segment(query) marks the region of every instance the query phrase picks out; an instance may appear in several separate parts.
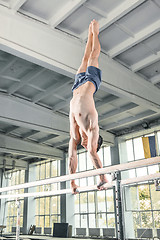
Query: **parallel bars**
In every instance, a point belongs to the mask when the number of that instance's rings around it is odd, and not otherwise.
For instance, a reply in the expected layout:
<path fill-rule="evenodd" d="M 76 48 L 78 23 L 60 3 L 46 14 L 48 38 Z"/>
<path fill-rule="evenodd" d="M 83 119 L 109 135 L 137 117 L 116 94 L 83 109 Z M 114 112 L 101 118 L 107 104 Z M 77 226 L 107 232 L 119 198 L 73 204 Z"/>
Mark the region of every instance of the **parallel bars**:
<path fill-rule="evenodd" d="M 103 174 L 119 172 L 120 171 L 124 171 L 128 170 L 142 167 L 147 166 L 154 165 L 160 163 L 160 157 L 158 156 L 159 157 L 150 158 L 136 161 L 132 162 L 125 163 L 111 166 L 103 168 L 96 169 L 83 172 L 75 173 L 73 174 L 56 177 L 50 178 L 44 180 L 40 180 L 32 182 L 26 183 L 21 184 L 7 187 L 0 188 L 0 193 L 8 191 L 21 189 L 33 187 L 42 185 L 51 184 L 59 182 L 69 181 L 70 180 L 83 178 L 88 177 L 95 176 Z M 1 195 L 0 197 L 1 199 Z"/>

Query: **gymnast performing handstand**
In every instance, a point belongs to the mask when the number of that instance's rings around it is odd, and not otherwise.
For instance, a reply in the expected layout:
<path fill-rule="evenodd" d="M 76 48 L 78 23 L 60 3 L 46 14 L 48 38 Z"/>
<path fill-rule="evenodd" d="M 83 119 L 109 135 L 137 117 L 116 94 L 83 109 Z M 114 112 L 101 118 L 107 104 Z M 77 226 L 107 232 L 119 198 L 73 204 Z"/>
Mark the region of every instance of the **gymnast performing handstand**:
<path fill-rule="evenodd" d="M 76 172 L 78 162 L 77 157 L 77 147 L 80 142 L 83 147 L 88 151 L 90 159 L 91 159 L 93 164 L 96 169 L 102 168 L 102 164 L 97 152 L 102 144 L 103 140 L 99 133 L 98 118 L 98 114 L 96 110 L 94 101 L 93 96 L 99 88 L 101 81 L 101 70 L 97 67 L 99 67 L 98 60 L 101 48 L 98 36 L 99 34 L 99 25 L 97 21 L 93 20 L 89 26 L 88 38 L 86 46 L 84 55 L 80 66 L 76 74 L 74 84 L 72 88 L 73 93 L 73 97 L 70 102 L 70 116 L 69 114 L 70 122 L 70 130 L 69 153 L 69 169 L 71 174 Z M 100 181 L 97 187 L 100 190 L 104 189 L 104 184 L 108 182 L 108 181 L 105 175 L 100 175 Z M 77 191 L 77 186 L 74 179 L 71 182 L 72 193 L 75 194 L 79 191 Z"/>

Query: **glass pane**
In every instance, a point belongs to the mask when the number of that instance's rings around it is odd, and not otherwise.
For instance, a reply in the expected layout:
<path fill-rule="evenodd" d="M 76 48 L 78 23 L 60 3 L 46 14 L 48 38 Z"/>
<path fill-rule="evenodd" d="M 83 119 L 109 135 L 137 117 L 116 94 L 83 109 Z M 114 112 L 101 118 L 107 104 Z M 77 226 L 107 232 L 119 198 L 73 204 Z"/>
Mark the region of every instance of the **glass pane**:
<path fill-rule="evenodd" d="M 111 158 L 110 147 L 104 147 L 104 166 L 108 166 L 111 165 Z"/>
<path fill-rule="evenodd" d="M 44 198 L 40 198 L 40 215 L 44 215 L 44 209 L 45 205 Z"/>
<path fill-rule="evenodd" d="M 160 228 L 160 211 L 156 211 L 152 213 L 154 214 L 153 217 L 154 215 L 154 220 L 155 228 Z"/>
<path fill-rule="evenodd" d="M 141 212 L 141 223 L 143 228 L 153 228 L 153 224 L 152 213 L 150 212 Z"/>
<path fill-rule="evenodd" d="M 26 171 L 22 170 L 20 172 L 20 182 L 18 183 L 24 183 L 25 179 L 25 172 Z"/>
<path fill-rule="evenodd" d="M 97 198 L 98 212 L 106 212 L 105 196 L 105 191 L 98 191 L 97 194 Z"/>
<path fill-rule="evenodd" d="M 96 227 L 96 223 L 95 214 L 90 214 L 88 215 L 89 217 L 89 228 L 93 228 Z"/>
<path fill-rule="evenodd" d="M 79 194 L 75 195 L 75 202 L 74 200 L 75 206 L 75 213 L 79 213 Z"/>
<path fill-rule="evenodd" d="M 104 165 L 103 156 L 103 149 L 102 148 L 98 151 L 98 155 L 102 163 L 102 165 Z"/>
<path fill-rule="evenodd" d="M 150 197 L 149 186 L 147 185 L 140 185 L 142 186 L 138 186 L 139 198 L 140 209 L 143 210 L 151 210 L 151 201 Z"/>
<path fill-rule="evenodd" d="M 39 226 L 39 216 L 36 216 L 35 218 L 35 222 L 37 227 Z"/>
<path fill-rule="evenodd" d="M 52 168 L 51 175 L 52 177 L 57 176 L 57 161 L 52 161 Z"/>
<path fill-rule="evenodd" d="M 23 217 L 20 217 L 20 227 L 23 227 Z"/>
<path fill-rule="evenodd" d="M 141 217 L 139 212 L 134 212 L 133 215 L 134 228 L 136 231 L 137 228 L 141 228 Z"/>
<path fill-rule="evenodd" d="M 82 153 L 80 153 L 79 156 L 79 171 L 85 171 L 86 169 L 86 152 Z"/>
<path fill-rule="evenodd" d="M 88 153 L 87 151 L 87 170 L 89 170 L 93 169 L 93 165 Z"/>
<path fill-rule="evenodd" d="M 50 218 L 51 217 L 47 216 L 45 218 L 45 227 L 50 227 Z"/>
<path fill-rule="evenodd" d="M 15 226 L 16 226 L 16 223 L 15 225 L 12 217 L 10 217 L 10 227 Z"/>
<path fill-rule="evenodd" d="M 137 187 L 126 187 L 125 189 L 126 199 L 124 200 L 128 201 L 126 203 L 127 210 L 138 210 L 139 202 L 138 196 Z M 128 199 L 129 197 L 129 200 Z M 129 205 L 128 203 L 129 202 Z"/>
<path fill-rule="evenodd" d="M 158 165 L 154 165 L 152 166 L 148 166 L 148 173 L 151 174 L 158 173 L 159 171 L 159 166 Z"/>
<path fill-rule="evenodd" d="M 98 227 L 101 228 L 106 228 L 107 226 L 106 218 L 106 214 L 102 213 L 101 213 L 99 214 L 98 215 Z"/>
<path fill-rule="evenodd" d="M 152 206 L 153 210 L 160 210 L 160 191 L 155 191 L 155 186 L 154 185 L 150 185 L 151 192 Z"/>
<path fill-rule="evenodd" d="M 40 169 L 40 179 L 44 179 L 45 177 L 45 164 L 41 164 Z"/>
<path fill-rule="evenodd" d="M 83 186 L 87 186 L 86 178 L 81 178 L 80 181 L 80 186 L 82 187 Z"/>
<path fill-rule="evenodd" d="M 128 171 L 129 175 L 129 178 L 135 178 L 136 176 L 136 170 L 134 169 L 132 169 Z"/>
<path fill-rule="evenodd" d="M 48 197 L 46 197 L 45 208 L 45 213 L 46 215 L 50 213 L 50 198 Z"/>
<path fill-rule="evenodd" d="M 80 215 L 77 215 L 76 213 L 75 218 L 75 228 L 80 228 Z"/>
<path fill-rule="evenodd" d="M 81 213 L 83 213 L 87 212 L 87 193 L 81 193 L 80 196 L 80 205 Z"/>
<path fill-rule="evenodd" d="M 46 178 L 49 178 L 50 176 L 50 162 L 47 162 L 46 165 Z"/>
<path fill-rule="evenodd" d="M 36 168 L 36 180 L 39 180 L 40 178 L 40 165 L 37 165 Z"/>
<path fill-rule="evenodd" d="M 58 210 L 58 214 L 60 214 L 60 196 L 57 196 L 57 200 Z"/>
<path fill-rule="evenodd" d="M 115 215 L 113 214 L 107 214 L 107 217 L 108 227 L 115 227 Z"/>
<path fill-rule="evenodd" d="M 81 227 L 83 228 L 87 228 L 87 215 L 85 214 L 86 215 L 81 215 Z"/>
<path fill-rule="evenodd" d="M 94 181 L 94 177 L 88 177 L 87 181 L 88 179 L 88 186 L 94 185 L 95 184 Z"/>
<path fill-rule="evenodd" d="M 158 143 L 158 147 L 159 153 L 160 155 L 160 132 L 157 132 Z"/>
<path fill-rule="evenodd" d="M 113 194 L 113 190 L 111 189 L 106 191 L 107 205 L 107 212 L 114 212 L 114 203 Z"/>
<path fill-rule="evenodd" d="M 17 217 L 13 217 L 12 220 L 13 218 L 13 226 L 16 226 L 17 224 Z"/>
<path fill-rule="evenodd" d="M 144 168 L 138 168 L 136 169 L 137 177 L 143 176 L 147 175 L 147 167 L 142 167 Z"/>
<path fill-rule="evenodd" d="M 7 216 L 6 225 L 6 232 L 10 232 L 9 227 L 9 218 Z"/>
<path fill-rule="evenodd" d="M 58 222 L 57 215 L 52 215 L 51 220 L 52 218 L 52 223 L 57 223 Z"/>
<path fill-rule="evenodd" d="M 137 138 L 133 139 L 134 145 L 135 160 L 139 159 L 143 159 L 144 157 L 144 153 L 142 139 L 141 137 L 139 138 Z"/>
<path fill-rule="evenodd" d="M 42 227 L 42 231 L 43 233 L 44 223 L 44 217 L 42 216 L 40 216 L 40 227 Z"/>
<path fill-rule="evenodd" d="M 52 197 L 52 214 L 57 214 L 57 209 L 58 211 L 57 206 L 58 208 L 57 203 L 57 197 Z"/>
<path fill-rule="evenodd" d="M 126 143 L 127 151 L 128 161 L 133 161 L 134 159 L 133 147 L 133 143 L 132 138 L 131 140 L 127 140 Z"/>
<path fill-rule="evenodd" d="M 95 212 L 95 196 L 94 198 L 95 193 L 93 192 L 88 192 L 88 200 L 89 212 L 91 213 Z"/>

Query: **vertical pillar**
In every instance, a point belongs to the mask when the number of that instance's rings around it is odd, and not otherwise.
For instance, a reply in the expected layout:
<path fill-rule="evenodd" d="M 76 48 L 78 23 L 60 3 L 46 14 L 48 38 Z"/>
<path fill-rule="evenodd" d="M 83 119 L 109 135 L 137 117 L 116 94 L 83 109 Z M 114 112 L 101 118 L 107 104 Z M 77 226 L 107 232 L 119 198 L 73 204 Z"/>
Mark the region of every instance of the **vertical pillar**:
<path fill-rule="evenodd" d="M 60 196 L 60 203 L 61 219 L 61 223 L 65 223 L 66 221 L 66 194 L 64 194 Z M 63 160 L 60 161 L 60 175 L 63 176 L 61 175 L 66 175 L 66 165 L 65 152 L 63 155 Z M 61 182 L 60 184 L 60 188 L 62 189 L 66 189 L 66 182 Z"/>
<path fill-rule="evenodd" d="M 23 234 L 27 234 L 27 218 L 28 214 L 27 216 L 28 210 L 28 198 L 24 198 L 24 202 L 23 215 Z M 25 171 L 25 182 L 26 184 L 29 180 L 29 163 L 28 166 L 26 170 Z M 28 193 L 28 188 L 25 188 L 24 191 L 24 193 Z"/>
<path fill-rule="evenodd" d="M 17 211 L 17 219 L 16 234 L 16 240 L 19 240 L 20 238 L 20 215 L 21 207 L 21 203 L 19 199 L 16 199 Z"/>
<path fill-rule="evenodd" d="M 1 199 L 0 202 L 0 217 L 1 215 L 0 220 L 0 225 L 5 225 L 6 227 L 6 220 L 7 208 L 6 199 Z M 2 168 L 0 171 L 0 176 L 1 174 L 0 179 L 1 188 L 2 187 L 6 187 L 7 185 L 7 179 L 5 179 Z"/>
<path fill-rule="evenodd" d="M 123 222 L 122 202 L 121 199 L 121 191 L 120 186 L 121 174 L 120 172 L 115 174 L 116 182 L 116 186 L 114 188 L 114 197 L 115 215 L 116 231 L 116 235 L 118 239 L 124 239 Z M 111 148 L 111 161 L 112 165 L 115 165 L 120 164 L 120 160 L 119 151 L 118 141 L 116 137 L 115 141 L 115 145 L 112 147 Z"/>
<path fill-rule="evenodd" d="M 34 198 L 35 197 L 29 197 L 28 200 L 28 207 L 27 216 L 28 214 L 27 221 L 27 231 L 28 231 L 31 225 L 35 225 L 35 221 L 36 207 L 36 202 Z M 36 181 L 36 166 L 34 165 L 30 166 L 29 167 L 29 182 Z M 28 192 L 36 192 L 36 187 L 33 187 L 28 189 Z"/>
<path fill-rule="evenodd" d="M 0 169 L 0 188 L 2 188 L 2 184 L 3 174 L 2 169 Z M 0 201 L 0 216 L 2 216 L 1 209 L 1 198 Z M 1 222 L 0 225 L 2 225 Z"/>
<path fill-rule="evenodd" d="M 75 209 L 74 198 L 75 196 L 71 194 L 67 194 L 66 197 L 66 222 L 70 224 L 68 225 L 72 225 L 72 233 L 74 236 L 75 222 L 75 215 L 74 217 Z M 67 153 L 66 156 L 66 174 L 69 174 L 67 162 Z M 66 184 L 66 188 L 70 188 L 70 181 L 67 181 Z"/>
<path fill-rule="evenodd" d="M 133 219 L 133 213 L 131 211 L 127 211 L 128 209 L 132 209 L 132 199 L 130 189 L 130 187 L 124 187 L 123 185 L 123 191 L 125 191 L 125 197 L 123 207 L 124 216 L 125 230 L 125 237 L 128 238 L 135 238 L 134 226 Z M 127 148 L 126 143 L 122 138 L 121 142 L 119 142 L 119 147 L 120 163 L 124 163 L 128 162 Z M 127 171 L 123 171 L 121 174 L 121 178 L 124 179 L 130 178 L 129 177 L 129 172 Z M 127 210 L 126 208 L 127 205 Z"/>

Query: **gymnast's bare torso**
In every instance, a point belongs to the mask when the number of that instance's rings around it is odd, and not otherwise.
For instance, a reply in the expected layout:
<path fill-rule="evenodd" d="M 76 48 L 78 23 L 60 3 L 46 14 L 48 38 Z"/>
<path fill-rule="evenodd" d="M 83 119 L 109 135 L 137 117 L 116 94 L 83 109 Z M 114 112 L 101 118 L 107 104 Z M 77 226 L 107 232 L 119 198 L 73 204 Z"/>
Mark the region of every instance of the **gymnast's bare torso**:
<path fill-rule="evenodd" d="M 88 147 L 87 148 L 88 141 L 88 131 L 90 127 L 98 129 L 97 130 L 97 135 L 99 131 L 98 122 L 98 115 L 95 106 L 93 95 L 95 91 L 95 86 L 90 82 L 86 82 L 85 84 L 81 86 L 73 92 L 73 97 L 70 103 L 70 128 L 71 134 L 78 144 L 81 140 L 81 144 L 87 151 Z"/>

